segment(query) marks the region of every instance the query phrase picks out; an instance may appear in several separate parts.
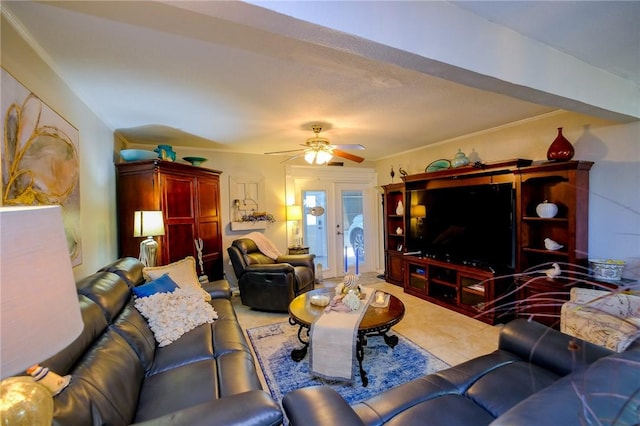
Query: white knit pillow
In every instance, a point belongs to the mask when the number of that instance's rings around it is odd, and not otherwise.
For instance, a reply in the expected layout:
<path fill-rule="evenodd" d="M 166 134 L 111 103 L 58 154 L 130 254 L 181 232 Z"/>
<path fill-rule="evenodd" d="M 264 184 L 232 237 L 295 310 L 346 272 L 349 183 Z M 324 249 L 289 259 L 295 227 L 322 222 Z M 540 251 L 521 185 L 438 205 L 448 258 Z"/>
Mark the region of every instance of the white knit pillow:
<path fill-rule="evenodd" d="M 167 265 L 154 267 L 143 267 L 143 275 L 147 281 L 154 280 L 159 278 L 166 273 L 181 288 L 201 295 L 205 301 L 211 300 L 211 295 L 202 288 L 197 276 L 195 259 L 192 255 L 181 260 Z"/>
<path fill-rule="evenodd" d="M 177 288 L 173 293 L 157 293 L 147 297 L 135 299 L 135 306 L 146 319 L 160 347 L 166 346 L 177 340 L 185 333 L 205 323 L 212 323 L 218 316 L 213 307 L 198 295 L 188 290 Z"/>

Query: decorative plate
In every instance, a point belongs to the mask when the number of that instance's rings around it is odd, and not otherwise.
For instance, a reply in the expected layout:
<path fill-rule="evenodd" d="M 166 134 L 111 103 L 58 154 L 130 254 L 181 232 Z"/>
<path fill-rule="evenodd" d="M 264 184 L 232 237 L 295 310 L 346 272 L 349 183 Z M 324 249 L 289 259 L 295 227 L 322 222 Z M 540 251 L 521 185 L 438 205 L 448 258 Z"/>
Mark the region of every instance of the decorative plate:
<path fill-rule="evenodd" d="M 183 157 L 183 161 L 184 160 L 190 163 L 194 166 L 200 166 L 200 165 L 208 160 L 207 158 L 199 157 Z"/>
<path fill-rule="evenodd" d="M 434 161 L 428 165 L 425 169 L 425 172 L 433 172 L 447 169 L 451 168 L 451 163 L 449 160 L 445 159 L 440 159 L 435 161 Z"/>

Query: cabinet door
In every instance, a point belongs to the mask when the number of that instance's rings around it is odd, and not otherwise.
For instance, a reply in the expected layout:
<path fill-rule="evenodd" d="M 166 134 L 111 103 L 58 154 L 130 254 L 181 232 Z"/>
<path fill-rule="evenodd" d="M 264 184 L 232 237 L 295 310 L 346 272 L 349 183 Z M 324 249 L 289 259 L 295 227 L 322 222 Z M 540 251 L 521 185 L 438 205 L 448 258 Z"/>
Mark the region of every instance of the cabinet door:
<path fill-rule="evenodd" d="M 404 272 L 404 262 L 403 255 L 399 253 L 391 251 L 387 253 L 387 258 L 386 271 L 387 275 L 386 280 L 393 284 L 399 285 L 403 286 Z"/>
<path fill-rule="evenodd" d="M 519 317 L 531 318 L 536 321 L 553 328 L 559 329 L 560 313 L 562 304 L 569 299 L 569 287 L 563 285 L 553 280 L 541 277 L 537 277 L 529 280 L 522 279 L 518 280 L 517 313 Z"/>
<path fill-rule="evenodd" d="M 422 264 L 418 264 L 406 261 L 404 266 L 406 275 L 404 288 L 406 292 L 411 294 L 426 295 L 427 293 L 427 266 Z"/>
<path fill-rule="evenodd" d="M 165 227 L 166 233 L 164 240 L 162 265 L 180 260 L 187 256 L 195 256 L 194 240 L 196 237 L 194 200 L 195 192 L 195 181 L 193 177 L 170 175 L 163 175 L 161 179 L 163 203 L 163 209 L 165 213 Z"/>
<path fill-rule="evenodd" d="M 216 178 L 204 178 L 200 177 L 197 181 L 197 237 L 201 238 L 203 243 L 202 254 L 202 258 L 204 266 L 204 273 L 208 276 L 210 280 L 217 280 L 223 278 L 222 265 L 221 230 L 219 190 L 219 180 Z"/>

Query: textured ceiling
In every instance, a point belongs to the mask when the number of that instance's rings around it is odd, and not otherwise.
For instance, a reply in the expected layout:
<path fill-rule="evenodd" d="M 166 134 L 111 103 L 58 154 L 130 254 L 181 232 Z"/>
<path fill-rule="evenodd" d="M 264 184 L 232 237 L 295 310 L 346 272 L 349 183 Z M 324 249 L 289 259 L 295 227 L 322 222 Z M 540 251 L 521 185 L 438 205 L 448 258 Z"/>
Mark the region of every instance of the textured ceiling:
<path fill-rule="evenodd" d="M 363 144 L 367 150 L 356 153 L 372 160 L 540 115 L 562 108 L 623 120 L 634 119 L 639 115 L 601 105 L 513 82 L 466 67 L 463 60 L 483 48 L 494 56 L 501 46 L 475 46 L 469 35 L 474 26 L 496 28 L 538 50 L 551 49 L 551 54 L 569 58 L 593 74 L 632 84 L 632 102 L 640 80 L 640 2 L 401 2 L 402 8 L 392 2 L 294 2 L 254 4 L 238 2 L 2 2 L 3 13 L 50 65 L 106 124 L 132 142 L 154 144 L 164 143 L 250 153 L 294 149 L 312 134 L 310 125 L 320 123 L 324 129 L 322 134 L 336 144 Z M 417 30 L 402 34 L 386 9 L 437 20 L 440 13 L 465 19 L 432 46 L 442 51 L 442 57 L 430 57 L 392 44 L 393 39 L 402 45 L 419 39 Z M 336 16 L 350 16 L 346 13 L 367 14 L 380 23 L 374 40 L 346 31 L 349 22 L 339 22 Z M 458 34 L 468 41 L 463 48 L 452 39 Z M 318 8 L 318 23 L 309 22 L 314 7 Z M 350 8 L 343 13 L 330 14 L 331 8 Z M 508 56 L 512 67 L 521 59 Z"/>

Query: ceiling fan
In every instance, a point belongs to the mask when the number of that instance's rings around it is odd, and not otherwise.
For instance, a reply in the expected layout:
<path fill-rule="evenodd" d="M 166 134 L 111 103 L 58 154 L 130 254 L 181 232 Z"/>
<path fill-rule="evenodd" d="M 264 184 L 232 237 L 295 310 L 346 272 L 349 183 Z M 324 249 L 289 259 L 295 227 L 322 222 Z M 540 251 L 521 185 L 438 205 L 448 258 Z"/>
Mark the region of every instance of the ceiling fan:
<path fill-rule="evenodd" d="M 322 129 L 319 125 L 315 125 L 311 127 L 315 136 L 306 140 L 305 144 L 300 145 L 304 148 L 292 150 L 269 152 L 264 154 L 279 154 L 292 153 L 293 155 L 283 161 L 288 161 L 296 158 L 303 155 L 305 159 L 309 164 L 317 164 L 319 165 L 328 163 L 334 156 L 339 157 L 360 163 L 364 161 L 364 158 L 344 151 L 345 150 L 365 150 L 364 146 L 360 144 L 331 145 L 328 139 L 318 136 Z"/>

